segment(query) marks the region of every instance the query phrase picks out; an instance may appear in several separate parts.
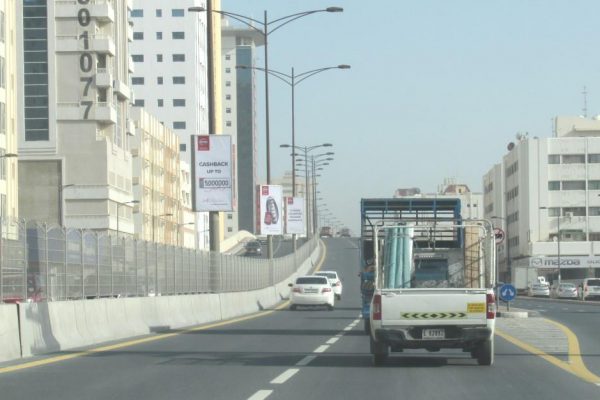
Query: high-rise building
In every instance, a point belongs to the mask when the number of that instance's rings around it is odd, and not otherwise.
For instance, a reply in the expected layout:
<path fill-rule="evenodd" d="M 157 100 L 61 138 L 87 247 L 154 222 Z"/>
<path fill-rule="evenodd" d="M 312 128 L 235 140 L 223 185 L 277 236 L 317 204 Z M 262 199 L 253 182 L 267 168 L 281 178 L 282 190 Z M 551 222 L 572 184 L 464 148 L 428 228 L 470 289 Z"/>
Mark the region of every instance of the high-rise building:
<path fill-rule="evenodd" d="M 247 27 L 232 26 L 224 19 L 222 23 L 222 83 L 223 105 L 223 132 L 232 136 L 234 144 L 237 176 L 236 183 L 237 212 L 226 213 L 225 226 L 225 237 L 233 234 L 240 230 L 254 232 L 256 223 L 257 154 L 256 97 L 255 70 L 251 68 L 235 68 L 241 66 L 255 67 L 256 47 L 264 44 L 264 38 L 261 33 Z"/>
<path fill-rule="evenodd" d="M 191 135 L 208 134 L 209 118 L 208 102 L 206 12 L 188 12 L 188 8 L 192 6 L 206 7 L 206 0 L 133 0 L 131 19 L 133 30 L 133 41 L 130 47 L 132 59 L 135 64 L 135 72 L 132 76 L 132 86 L 135 93 L 135 105 L 142 107 L 178 135 L 180 143 L 180 160 L 191 167 Z M 208 240 L 207 213 L 196 213 L 197 238 L 201 246 Z M 220 81 L 219 55 L 220 43 L 220 34 L 213 36 L 213 47 L 216 51 L 215 60 L 215 83 Z M 215 86 L 215 113 L 220 116 L 220 87 Z M 220 20 L 218 14 L 213 14 L 214 32 L 220 33 Z M 216 133 L 222 133 L 219 117 L 217 119 Z M 213 0 L 213 8 L 220 9 L 219 1 Z"/>
<path fill-rule="evenodd" d="M 508 153 L 504 156 L 500 167 L 494 166 L 484 177 L 486 218 L 497 217 L 504 222 L 510 269 L 500 266 L 501 279 L 510 278 L 512 270 L 519 267 L 536 268 L 540 275 L 546 275 L 552 279 L 557 279 L 559 260 L 563 280 L 580 280 L 590 275 L 600 276 L 600 219 L 600 120 L 575 117 L 557 117 L 554 137 L 542 138 L 519 135 L 516 142 L 508 145 Z"/>
<path fill-rule="evenodd" d="M 17 55 L 15 38 L 16 34 L 16 8 L 14 0 L 0 0 L 0 218 L 12 219 L 19 216 L 18 201 L 18 162 L 16 157 L 17 149 L 17 133 L 18 129 L 17 104 Z"/>
<path fill-rule="evenodd" d="M 19 2 L 17 21 L 19 28 L 17 37 L 20 81 L 19 88 L 19 118 L 24 124 L 19 133 L 19 208 L 22 217 L 62 224 L 72 227 L 106 230 L 116 230 L 118 212 L 122 212 L 121 222 L 125 233 L 133 233 L 133 224 L 127 224 L 126 219 L 131 220 L 132 205 L 118 206 L 132 200 L 132 165 L 129 144 L 134 128 L 128 114 L 131 94 L 129 84 L 132 69 L 128 49 L 132 34 L 129 22 L 131 0 L 97 1 L 93 2 L 32 0 Z"/>

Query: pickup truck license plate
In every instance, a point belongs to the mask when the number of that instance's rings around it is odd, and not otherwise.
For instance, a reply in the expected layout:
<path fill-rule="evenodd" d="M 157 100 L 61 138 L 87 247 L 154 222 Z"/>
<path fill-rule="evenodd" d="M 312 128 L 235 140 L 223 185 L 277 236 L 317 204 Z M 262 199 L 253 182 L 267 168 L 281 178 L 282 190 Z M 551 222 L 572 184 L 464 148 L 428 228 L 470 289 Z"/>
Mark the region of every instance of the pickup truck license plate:
<path fill-rule="evenodd" d="M 423 329 L 422 334 L 422 339 L 425 340 L 431 340 L 444 339 L 445 337 L 445 330 L 443 329 Z"/>

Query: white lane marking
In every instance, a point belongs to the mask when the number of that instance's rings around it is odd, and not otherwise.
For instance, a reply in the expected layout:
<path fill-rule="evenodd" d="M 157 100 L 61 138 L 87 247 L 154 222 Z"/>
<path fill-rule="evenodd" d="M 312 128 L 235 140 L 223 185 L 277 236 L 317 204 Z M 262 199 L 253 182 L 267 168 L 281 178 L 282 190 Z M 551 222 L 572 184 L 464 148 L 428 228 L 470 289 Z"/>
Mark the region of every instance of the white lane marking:
<path fill-rule="evenodd" d="M 343 331 L 342 333 L 339 333 L 334 336 L 337 337 L 338 337 L 338 338 L 343 336 L 344 335 Z"/>
<path fill-rule="evenodd" d="M 312 361 L 317 358 L 317 356 L 311 355 L 305 357 L 297 363 L 296 362 L 296 366 L 305 366 L 309 364 Z"/>
<path fill-rule="evenodd" d="M 270 382 L 272 384 L 282 384 L 284 383 L 299 371 L 299 369 L 288 369 Z"/>
<path fill-rule="evenodd" d="M 353 327 L 351 326 L 347 326 L 349 327 L 344 328 L 344 331 L 348 331 L 352 330 Z"/>
<path fill-rule="evenodd" d="M 322 345 L 313 351 L 313 353 L 322 353 L 326 351 L 329 347 L 329 345 Z"/>
<path fill-rule="evenodd" d="M 339 339 L 340 338 L 334 337 L 330 339 L 325 343 L 329 345 L 336 343 Z"/>
<path fill-rule="evenodd" d="M 267 398 L 273 391 L 274 390 L 260 390 L 255 393 L 255 394 L 248 398 L 248 400 L 263 400 Z"/>

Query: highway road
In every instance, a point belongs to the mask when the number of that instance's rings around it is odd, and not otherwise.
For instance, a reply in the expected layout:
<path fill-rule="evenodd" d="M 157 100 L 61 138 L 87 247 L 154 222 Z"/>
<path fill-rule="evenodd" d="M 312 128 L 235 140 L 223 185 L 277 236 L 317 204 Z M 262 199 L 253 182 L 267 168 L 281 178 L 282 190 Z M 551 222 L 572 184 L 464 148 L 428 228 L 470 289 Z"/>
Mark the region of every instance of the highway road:
<path fill-rule="evenodd" d="M 0 399 L 68 400 L 73 399 L 253 399 L 283 399 L 287 400 L 326 399 L 438 399 L 442 400 L 493 399 L 560 399 L 595 400 L 600 398 L 600 386 L 588 383 L 548 362 L 540 356 L 526 352 L 500 337 L 496 337 L 496 363 L 491 367 L 482 367 L 460 350 L 431 353 L 416 350 L 392 356 L 384 367 L 372 367 L 368 339 L 363 333 L 360 313 L 357 239 L 335 238 L 324 240 L 327 247 L 326 259 L 320 268 L 337 270 L 343 278 L 344 292 L 334 311 L 318 310 L 289 311 L 286 306 L 227 323 L 214 324 L 194 329 L 147 337 L 140 341 L 123 342 L 111 347 L 74 355 L 67 353 L 52 357 L 36 358 L 34 363 L 22 365 L 0 365 Z"/>

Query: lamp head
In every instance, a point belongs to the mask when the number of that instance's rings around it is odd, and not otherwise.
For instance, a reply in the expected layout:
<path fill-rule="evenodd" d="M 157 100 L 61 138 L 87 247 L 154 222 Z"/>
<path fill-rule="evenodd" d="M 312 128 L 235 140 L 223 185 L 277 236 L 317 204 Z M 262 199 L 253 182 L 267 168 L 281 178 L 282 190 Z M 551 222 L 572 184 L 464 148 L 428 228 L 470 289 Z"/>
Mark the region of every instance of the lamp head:
<path fill-rule="evenodd" d="M 327 12 L 343 12 L 343 8 L 342 7 L 330 6 L 332 7 L 328 7 L 324 10 Z"/>
<path fill-rule="evenodd" d="M 204 7 L 199 6 L 195 6 L 193 7 L 189 7 L 188 10 L 190 12 L 204 12 L 208 10 Z"/>
<path fill-rule="evenodd" d="M 342 65 L 338 65 L 337 68 L 340 69 L 350 69 L 351 67 L 350 65 L 344 64 L 340 64 Z"/>

